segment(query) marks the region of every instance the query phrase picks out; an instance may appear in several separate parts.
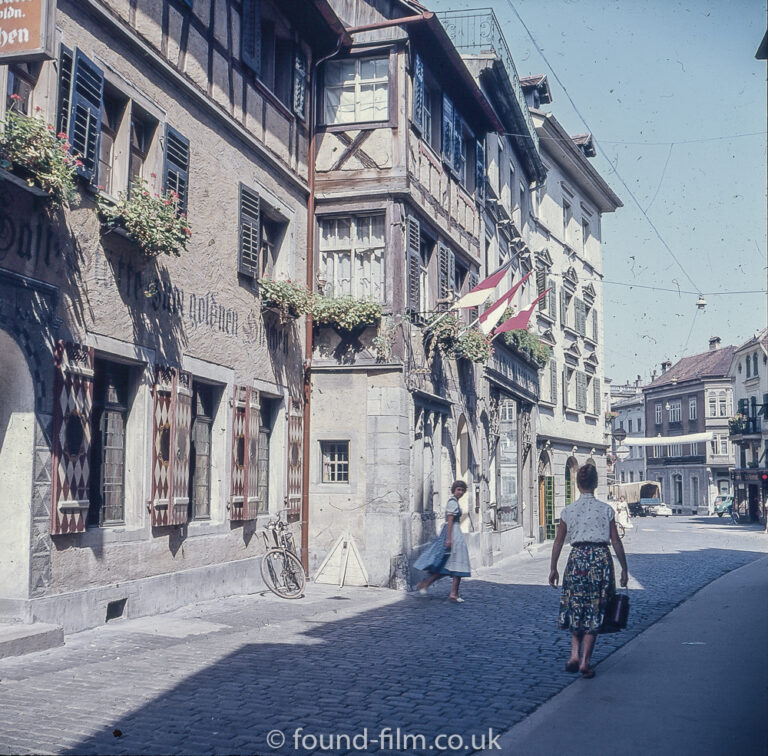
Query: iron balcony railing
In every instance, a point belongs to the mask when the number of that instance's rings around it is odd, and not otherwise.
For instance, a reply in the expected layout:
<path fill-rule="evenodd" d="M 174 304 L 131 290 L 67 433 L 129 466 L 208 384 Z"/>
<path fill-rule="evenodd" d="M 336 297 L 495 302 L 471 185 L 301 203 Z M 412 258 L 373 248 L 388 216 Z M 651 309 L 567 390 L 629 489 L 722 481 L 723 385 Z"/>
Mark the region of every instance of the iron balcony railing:
<path fill-rule="evenodd" d="M 461 55 L 484 55 L 491 54 L 501 61 L 508 75 L 532 139 L 538 152 L 539 148 L 539 139 L 530 115 L 517 70 L 498 21 L 492 8 L 481 8 L 462 11 L 442 11 L 437 14 L 445 30 Z"/>
<path fill-rule="evenodd" d="M 729 433 L 731 436 L 752 435 L 760 435 L 762 431 L 762 417 L 742 417 L 729 420 Z"/>

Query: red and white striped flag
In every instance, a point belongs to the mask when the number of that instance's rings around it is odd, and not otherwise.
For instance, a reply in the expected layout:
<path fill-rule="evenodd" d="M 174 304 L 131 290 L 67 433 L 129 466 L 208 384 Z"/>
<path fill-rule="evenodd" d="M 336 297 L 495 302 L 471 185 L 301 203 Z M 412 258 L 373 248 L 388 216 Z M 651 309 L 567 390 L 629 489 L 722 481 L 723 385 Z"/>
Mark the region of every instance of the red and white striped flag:
<path fill-rule="evenodd" d="M 538 303 L 547 293 L 550 289 L 546 289 L 526 308 L 522 310 L 517 314 L 500 325 L 493 332 L 494 336 L 507 331 L 522 329 L 526 329 L 534 308 Z"/>
<path fill-rule="evenodd" d="M 505 294 L 483 313 L 478 317 L 478 326 L 482 333 L 487 336 L 498 323 L 503 315 L 506 308 L 518 290 L 531 274 L 532 270 L 516 284 L 509 289 Z"/>
<path fill-rule="evenodd" d="M 460 309 L 473 307 L 477 307 L 489 298 L 498 284 L 503 278 L 511 262 L 510 260 L 495 272 L 479 283 L 456 302 L 451 309 Z"/>

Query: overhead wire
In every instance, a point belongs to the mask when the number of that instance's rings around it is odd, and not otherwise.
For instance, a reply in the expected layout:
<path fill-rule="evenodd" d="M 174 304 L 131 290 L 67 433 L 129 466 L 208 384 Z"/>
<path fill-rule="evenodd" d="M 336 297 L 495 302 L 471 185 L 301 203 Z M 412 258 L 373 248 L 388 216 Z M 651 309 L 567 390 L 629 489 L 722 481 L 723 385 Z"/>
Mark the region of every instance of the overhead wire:
<path fill-rule="evenodd" d="M 615 164 L 607 154 L 593 134 L 592 140 L 596 148 L 608 162 L 611 166 L 615 175 L 638 208 L 654 232 L 656 236 L 691 284 L 698 292 L 699 288 L 673 251 L 647 213 L 642 207 L 639 201 L 619 172 Z M 521 16 L 511 0 L 506 0 L 506 2 L 522 26 L 563 91 L 577 115 L 590 133 L 592 131 L 586 119 L 582 114 L 569 92 Z"/>

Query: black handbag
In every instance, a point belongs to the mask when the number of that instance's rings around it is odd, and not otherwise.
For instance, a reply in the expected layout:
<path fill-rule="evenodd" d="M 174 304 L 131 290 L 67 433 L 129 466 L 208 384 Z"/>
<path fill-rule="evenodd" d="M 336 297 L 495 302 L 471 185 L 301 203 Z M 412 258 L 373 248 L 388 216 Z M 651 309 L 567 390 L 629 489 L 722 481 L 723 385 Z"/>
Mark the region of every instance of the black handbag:
<path fill-rule="evenodd" d="M 606 609 L 601 630 L 604 633 L 617 632 L 627 627 L 630 602 L 628 592 L 622 593 L 615 593 L 610 600 Z"/>

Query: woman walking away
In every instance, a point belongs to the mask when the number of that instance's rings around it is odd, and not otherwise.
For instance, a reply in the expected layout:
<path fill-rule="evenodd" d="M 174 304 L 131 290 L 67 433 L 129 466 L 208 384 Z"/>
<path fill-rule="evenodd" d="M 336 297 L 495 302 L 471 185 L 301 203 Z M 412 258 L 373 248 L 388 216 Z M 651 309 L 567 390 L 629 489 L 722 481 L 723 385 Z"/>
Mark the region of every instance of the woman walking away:
<path fill-rule="evenodd" d="M 615 592 L 615 582 L 613 562 L 608 545 L 610 539 L 621 567 L 621 587 L 627 587 L 628 579 L 626 556 L 617 530 L 612 507 L 594 497 L 598 481 L 596 467 L 591 464 L 586 464 L 578 470 L 577 485 L 581 495 L 573 504 L 566 506 L 562 512 L 552 551 L 549 585 L 557 587 L 559 577 L 557 563 L 567 535 L 572 547 L 564 575 L 558 622 L 558 627 L 572 632 L 570 657 L 565 666 L 567 672 L 581 672 L 584 678 L 593 678 L 595 673 L 591 666 L 591 658 L 597 635 L 601 629 L 608 604 Z"/>
<path fill-rule="evenodd" d="M 467 492 L 467 484 L 461 480 L 456 480 L 451 487 L 451 495 L 446 505 L 446 521 L 438 537 L 429 544 L 415 562 L 414 567 L 431 573 L 429 577 L 417 584 L 420 595 L 426 594 L 428 587 L 444 576 L 453 576 L 452 589 L 449 598 L 452 603 L 463 603 L 463 599 L 458 595 L 461 578 L 471 576 L 467 545 L 460 527 L 461 511 L 458 500 Z"/>

